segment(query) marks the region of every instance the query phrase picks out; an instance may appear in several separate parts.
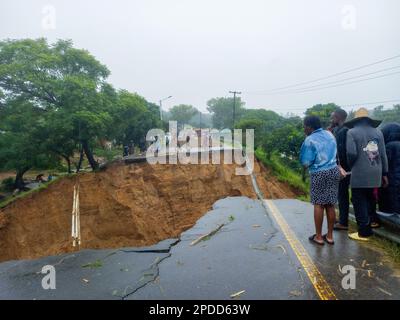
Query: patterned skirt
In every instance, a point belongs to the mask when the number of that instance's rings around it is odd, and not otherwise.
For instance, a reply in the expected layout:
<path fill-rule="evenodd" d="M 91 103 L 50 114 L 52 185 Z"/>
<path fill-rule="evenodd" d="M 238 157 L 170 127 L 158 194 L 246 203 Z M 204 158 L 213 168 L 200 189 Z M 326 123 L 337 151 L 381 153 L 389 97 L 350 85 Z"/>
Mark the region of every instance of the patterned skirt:
<path fill-rule="evenodd" d="M 321 205 L 332 205 L 336 204 L 338 197 L 338 192 L 340 177 L 340 173 L 337 166 L 332 169 L 311 173 L 310 178 L 310 193 L 311 203 Z"/>

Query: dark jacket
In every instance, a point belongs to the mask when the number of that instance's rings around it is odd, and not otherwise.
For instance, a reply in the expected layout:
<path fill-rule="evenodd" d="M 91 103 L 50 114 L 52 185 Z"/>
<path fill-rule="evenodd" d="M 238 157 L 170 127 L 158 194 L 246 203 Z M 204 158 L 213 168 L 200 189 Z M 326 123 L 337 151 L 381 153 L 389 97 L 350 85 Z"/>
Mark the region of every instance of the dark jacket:
<path fill-rule="evenodd" d="M 389 184 L 388 188 L 383 188 L 380 190 L 379 205 L 381 211 L 390 213 L 394 212 L 400 214 L 400 124 L 396 123 L 390 123 L 385 125 L 382 129 L 383 134 L 386 146 L 386 150 L 388 161 L 388 176 Z"/>
<path fill-rule="evenodd" d="M 336 127 L 333 131 L 333 133 L 336 139 L 337 145 L 337 155 L 338 161 L 342 168 L 349 172 L 350 168 L 347 162 L 346 147 L 346 140 L 348 128 L 344 126 L 339 126 L 341 127 Z"/>
<path fill-rule="evenodd" d="M 388 167 L 385 144 L 383 135 L 381 131 L 371 126 L 364 122 L 360 122 L 353 128 L 348 130 L 346 140 L 346 149 L 348 164 L 351 169 L 351 175 L 350 182 L 351 188 L 375 188 L 381 186 L 382 179 L 382 175 L 387 173 Z"/>

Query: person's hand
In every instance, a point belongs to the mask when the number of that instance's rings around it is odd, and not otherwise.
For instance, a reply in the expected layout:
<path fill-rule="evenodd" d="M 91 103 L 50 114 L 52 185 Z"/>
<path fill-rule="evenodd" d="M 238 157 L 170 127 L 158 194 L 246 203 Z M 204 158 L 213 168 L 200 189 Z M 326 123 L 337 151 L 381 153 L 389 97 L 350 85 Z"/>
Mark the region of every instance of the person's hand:
<path fill-rule="evenodd" d="M 387 188 L 389 184 L 389 182 L 387 176 L 383 176 L 382 179 L 382 186 L 383 188 Z"/>

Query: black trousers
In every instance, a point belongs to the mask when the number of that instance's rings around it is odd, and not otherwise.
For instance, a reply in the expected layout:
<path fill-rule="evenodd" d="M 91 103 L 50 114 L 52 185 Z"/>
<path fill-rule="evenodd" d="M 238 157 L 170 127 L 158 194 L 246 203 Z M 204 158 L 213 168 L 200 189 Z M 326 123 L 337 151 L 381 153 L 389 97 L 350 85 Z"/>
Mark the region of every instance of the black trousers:
<path fill-rule="evenodd" d="M 350 201 L 349 200 L 349 192 L 350 176 L 346 176 L 344 179 L 340 180 L 338 194 L 339 219 L 339 223 L 344 226 L 348 226 L 349 208 Z"/>
<path fill-rule="evenodd" d="M 370 225 L 370 217 L 374 216 L 376 203 L 373 192 L 373 188 L 352 188 L 352 201 L 355 215 L 358 227 L 358 232 L 359 236 L 366 237 L 373 235 Z"/>

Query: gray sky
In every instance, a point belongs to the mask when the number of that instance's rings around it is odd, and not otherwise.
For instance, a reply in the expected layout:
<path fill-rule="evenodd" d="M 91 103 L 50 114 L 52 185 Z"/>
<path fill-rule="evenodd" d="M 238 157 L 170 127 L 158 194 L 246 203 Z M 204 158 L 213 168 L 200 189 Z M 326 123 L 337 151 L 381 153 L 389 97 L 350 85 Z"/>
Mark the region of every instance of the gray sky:
<path fill-rule="evenodd" d="M 255 91 L 266 91 L 322 77 L 400 54 L 400 0 L 274 0 L 112 0 L 107 1 L 95 0 L 46 0 L 0 0 L 0 39 L 47 37 L 51 42 L 60 37 L 72 39 L 76 47 L 87 49 L 111 70 L 110 82 L 116 87 L 134 91 L 154 102 L 169 95 L 174 97 L 164 102 L 165 109 L 181 103 L 191 104 L 205 112 L 207 99 L 219 96 L 229 96 L 228 90 L 243 91 L 242 97 L 248 108 L 266 108 L 282 113 L 292 112 L 300 114 L 308 107 L 318 103 L 334 102 L 345 105 L 396 99 L 400 99 L 400 74 L 338 87 L 302 93 L 268 94 L 250 94 Z M 330 82 L 400 65 L 400 57 L 393 60 L 322 82 Z M 400 68 L 370 76 L 377 76 L 388 73 L 399 72 Z M 315 86 L 318 82 L 294 88 Z"/>

